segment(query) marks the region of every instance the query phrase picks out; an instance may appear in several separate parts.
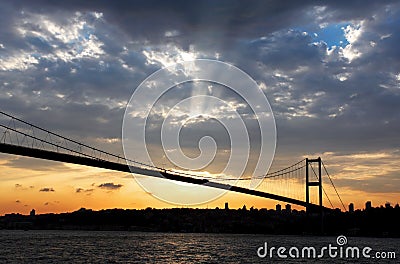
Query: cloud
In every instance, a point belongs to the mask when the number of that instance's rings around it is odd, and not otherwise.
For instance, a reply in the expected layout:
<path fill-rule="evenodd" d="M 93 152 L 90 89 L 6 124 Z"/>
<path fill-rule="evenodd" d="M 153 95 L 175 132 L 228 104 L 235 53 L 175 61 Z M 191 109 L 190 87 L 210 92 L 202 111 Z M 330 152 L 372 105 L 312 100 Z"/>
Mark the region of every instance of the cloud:
<path fill-rule="evenodd" d="M 34 186 L 25 187 L 21 184 L 15 184 L 15 189 L 17 190 L 26 191 L 24 190 L 34 189 Z"/>
<path fill-rule="evenodd" d="M 56 191 L 52 188 L 44 187 L 46 188 L 42 188 L 38 191 L 41 192 L 54 192 Z"/>
<path fill-rule="evenodd" d="M 78 188 L 74 191 L 77 193 L 90 193 L 94 191 L 94 189 L 88 189 Z"/>
<path fill-rule="evenodd" d="M 367 193 L 398 193 L 400 186 L 399 171 L 394 174 L 390 174 L 372 177 L 365 179 L 338 179 L 334 181 L 336 185 L 341 188 L 349 188 L 355 190 L 363 191 Z"/>
<path fill-rule="evenodd" d="M 48 201 L 46 202 L 42 205 L 47 206 L 57 204 L 61 203 L 59 201 L 55 201 L 51 202 L 52 201 Z"/>
<path fill-rule="evenodd" d="M 21 201 L 19 200 L 14 201 L 17 203 L 21 203 Z"/>
<path fill-rule="evenodd" d="M 23 157 L 15 157 L 17 158 L 8 159 L 3 165 L 12 168 L 28 168 L 32 170 L 39 171 L 52 171 L 69 170 L 69 169 L 65 164 L 58 162 L 50 161 L 39 159 Z M 17 189 L 17 184 L 16 187 Z"/>
<path fill-rule="evenodd" d="M 107 183 L 103 183 L 97 186 L 100 188 L 110 190 L 116 190 L 120 189 L 123 185 L 121 184 Z"/>

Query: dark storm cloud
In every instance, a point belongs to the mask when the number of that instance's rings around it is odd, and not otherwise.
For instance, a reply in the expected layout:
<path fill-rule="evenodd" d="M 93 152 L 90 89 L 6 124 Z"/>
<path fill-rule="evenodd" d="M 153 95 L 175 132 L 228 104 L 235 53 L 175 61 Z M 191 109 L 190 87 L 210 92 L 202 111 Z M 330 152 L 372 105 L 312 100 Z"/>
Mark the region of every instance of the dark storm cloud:
<path fill-rule="evenodd" d="M 198 1 L 190 2 L 182 0 L 178 1 L 159 1 L 120 1 L 111 3 L 107 1 L 86 2 L 78 1 L 59 2 L 47 1 L 39 1 L 34 3 L 27 1 L 21 1 L 13 2 L 12 6 L 17 9 L 28 9 L 38 12 L 51 13 L 85 11 L 91 11 L 104 12 L 106 19 L 132 36 L 138 36 L 151 40 L 163 38 L 166 31 L 171 30 L 178 30 L 183 34 L 189 34 L 197 31 L 210 32 L 210 38 L 214 32 L 225 31 L 225 35 L 229 36 L 252 32 L 257 35 L 266 25 L 269 32 L 289 25 L 299 17 L 293 15 L 310 5 L 311 1 L 249 1 Z"/>
<path fill-rule="evenodd" d="M 216 37 L 213 33 L 223 33 L 223 37 L 238 36 L 259 36 L 261 31 L 265 34 L 301 23 L 308 23 L 315 7 L 325 7 L 326 20 L 339 21 L 364 18 L 372 15 L 374 11 L 385 5 L 397 2 L 393 0 L 376 1 L 372 0 L 363 1 L 361 5 L 359 1 L 297 1 L 293 0 L 285 1 L 276 0 L 272 1 L 252 0 L 254 1 L 227 0 L 187 1 L 183 0 L 165 1 L 161 0 L 143 1 L 116 1 L 112 3 L 105 0 L 96 2 L 80 1 L 34 1 L 13 1 L 12 6 L 17 9 L 28 9 L 38 12 L 51 13 L 85 11 L 92 11 L 103 12 L 108 21 L 132 36 L 138 36 L 151 40 L 155 39 L 159 40 L 165 37 L 165 32 L 171 30 L 179 30 L 183 36 L 201 31 L 202 33 L 211 32 L 203 37 Z"/>
<path fill-rule="evenodd" d="M 327 94 L 325 100 L 312 104 L 308 110 L 312 114 L 320 115 L 331 114 L 331 108 L 340 108 L 343 99 L 360 90 L 353 87 L 364 87 L 363 82 L 373 85 L 378 85 L 363 77 L 367 72 L 361 72 L 360 79 L 350 87 L 332 79 L 333 72 L 343 67 L 344 63 L 338 63 L 325 71 L 327 63 L 323 63 L 326 46 L 311 45 L 312 40 L 309 35 L 303 35 L 298 31 L 287 31 L 292 26 L 310 23 L 318 15 L 325 18 L 323 22 L 363 18 L 368 18 L 377 10 L 382 10 L 389 1 L 378 4 L 374 1 L 365 1 L 362 7 L 350 1 L 336 3 L 286 1 L 282 3 L 277 1 L 258 1 L 244 2 L 209 1 L 192 3 L 160 1 L 112 3 L 100 1 L 95 4 L 75 1 L 65 3 L 46 1 L 38 2 L 33 5 L 29 2 L 22 1 L 12 4 L 5 4 L 11 12 L 5 15 L 13 15 L 14 21 L 22 20 L 23 14 L 16 15 L 17 10 L 46 14 L 62 24 L 67 22 L 67 13 L 72 14 L 77 11 L 90 11 L 103 12 L 105 22 L 94 22 L 91 15 L 84 16 L 88 24 L 102 23 L 93 30 L 99 38 L 111 34 L 106 29 L 117 28 L 135 40 L 141 38 L 136 30 L 158 36 L 158 42 L 166 40 L 164 34 L 166 30 L 175 30 L 163 20 L 176 21 L 177 30 L 183 27 L 180 39 L 200 31 L 201 39 L 193 39 L 192 43 L 196 45 L 211 38 L 207 36 L 207 31 L 221 31 L 225 36 L 217 38 L 237 41 L 239 36 L 248 38 L 235 43 L 223 51 L 222 57 L 231 60 L 271 87 L 267 76 L 253 65 L 245 65 L 255 61 L 262 64 L 266 70 L 278 69 L 283 71 L 292 70 L 300 66 L 309 66 L 309 70 L 300 74 L 288 74 L 293 78 L 290 101 L 273 103 L 273 107 L 277 114 L 290 112 L 289 107 L 296 108 L 302 104 L 301 95 L 327 90 L 331 87 L 340 87 L 331 91 L 335 95 Z M 122 54 L 118 38 L 125 40 L 122 33 L 117 33 L 115 38 L 101 46 L 105 51 L 112 44 L 113 55 L 118 55 L 131 65 L 136 67 L 134 73 L 128 71 L 115 61 L 104 55 L 98 59 L 89 58 L 71 62 L 51 61 L 41 58 L 34 69 L 23 72 L 8 72 L 2 73 L 11 84 L 8 90 L 18 82 L 24 86 L 20 90 L 21 94 L 3 100 L 2 105 L 14 113 L 22 112 L 27 120 L 38 120 L 39 125 L 73 134 L 84 131 L 91 136 L 120 137 L 120 126 L 123 109 L 112 106 L 105 101 L 115 99 L 125 103 L 134 88 L 146 75 L 138 72 L 150 73 L 149 68 L 145 63 L 146 59 L 140 51 Z M 46 52 L 49 44 L 42 40 L 33 46 L 30 39 L 20 39 L 20 43 L 29 43 L 32 49 Z M 280 93 L 285 89 L 279 79 L 275 89 Z M 316 11 L 314 7 L 326 5 L 325 11 Z M 267 93 L 273 100 L 277 93 Z M 46 112 L 35 110 L 39 108 L 49 108 Z M 149 19 L 153 23 L 147 23 L 140 18 Z M 47 116 L 45 124 L 42 117 L 43 113 Z M 64 98 L 57 98 L 55 94 L 62 94 Z M 71 68 L 78 69 L 71 75 Z M 264 39 L 260 39 L 256 36 L 268 36 Z M 63 119 L 69 122 L 60 122 L 60 115 Z M 104 60 L 103 66 L 99 64 L 99 60 Z M 183 31 L 185 27 L 190 28 L 188 32 Z M 146 35 L 145 39 L 156 39 Z M 46 80 L 47 75 L 51 77 L 50 82 Z M 40 96 L 34 94 L 42 91 Z"/>
<path fill-rule="evenodd" d="M 117 190 L 121 188 L 122 187 L 124 186 L 121 184 L 115 184 L 111 182 L 109 183 L 103 183 L 97 186 L 100 188 L 110 190 Z"/>
<path fill-rule="evenodd" d="M 270 35 L 266 38 L 256 39 L 244 44 L 238 52 L 245 55 L 243 56 L 253 58 L 267 67 L 271 69 L 289 70 L 293 70 L 300 66 L 307 66 L 314 67 L 321 63 L 321 58 L 324 56 L 326 47 L 320 47 L 316 45 L 310 45 L 313 41 L 311 35 L 305 35 L 301 32 L 293 30 L 283 32 L 281 31 Z"/>

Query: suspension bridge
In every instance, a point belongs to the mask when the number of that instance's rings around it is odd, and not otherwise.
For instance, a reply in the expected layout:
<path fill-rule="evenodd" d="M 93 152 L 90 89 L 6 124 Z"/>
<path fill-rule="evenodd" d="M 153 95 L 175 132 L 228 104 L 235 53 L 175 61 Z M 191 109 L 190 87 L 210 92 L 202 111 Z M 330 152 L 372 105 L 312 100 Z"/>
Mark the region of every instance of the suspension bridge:
<path fill-rule="evenodd" d="M 257 189 L 245 188 L 242 183 L 249 182 L 251 178 L 232 179 L 221 177 L 207 177 L 193 173 L 167 169 L 127 159 L 121 155 L 117 155 L 66 137 L 48 130 L 4 112 L 0 111 L 0 153 L 11 154 L 49 160 L 76 164 L 154 177 L 228 190 L 228 191 L 261 197 L 305 207 L 307 210 L 327 210 L 335 208 L 325 186 L 333 187 L 335 197 L 339 200 L 340 206 L 346 209 L 329 173 L 321 158 L 313 159 L 306 158 L 288 167 L 258 177 L 262 182 Z M 313 202 L 311 194 L 314 187 L 317 191 L 317 199 Z M 324 199 L 328 202 L 329 206 L 322 205 Z M 328 184 L 323 184 L 323 179 L 329 179 Z M 234 185 L 229 183 L 235 181 Z"/>

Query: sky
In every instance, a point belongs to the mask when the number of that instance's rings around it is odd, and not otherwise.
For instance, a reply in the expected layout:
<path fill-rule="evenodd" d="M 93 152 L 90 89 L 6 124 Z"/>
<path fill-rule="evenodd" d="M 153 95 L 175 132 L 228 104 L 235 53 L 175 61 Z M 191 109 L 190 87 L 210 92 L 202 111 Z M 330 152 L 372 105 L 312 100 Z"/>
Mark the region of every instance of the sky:
<path fill-rule="evenodd" d="M 362 208 L 368 199 L 375 205 L 400 202 L 400 49 L 400 3 L 395 1 L 175 1 L 22 1 L 0 1 L 0 109 L 44 128 L 114 153 L 122 154 L 122 122 L 127 104 L 133 92 L 151 73 L 178 62 L 196 59 L 216 59 L 235 65 L 253 78 L 268 99 L 275 118 L 277 133 L 276 151 L 271 170 L 280 169 L 307 157 L 322 157 L 345 203 L 353 202 L 357 208 Z M 72 211 L 83 207 L 96 209 L 109 208 L 164 208 L 177 206 L 157 199 L 138 185 L 130 174 L 10 155 L 0 154 L 0 214 L 14 212 L 27 213 L 34 207 L 38 213 Z M 152 110 L 150 118 L 154 125 L 148 132 L 150 150 L 156 165 L 170 167 L 162 151 L 157 133 L 166 109 L 193 94 L 211 94 L 231 103 L 242 116 L 253 142 L 246 176 L 256 164 L 258 134 L 251 111 L 242 99 L 225 87 L 214 84 L 187 84 L 167 92 Z M 199 155 L 198 140 L 205 135 L 213 135 L 218 146 L 217 157 L 207 168 L 207 172 L 218 174 L 226 161 L 226 153 L 230 145 L 223 127 L 211 119 L 193 121 L 182 133 L 182 147 L 187 156 Z M 222 207 L 226 201 L 233 207 L 272 207 L 278 202 L 230 193 L 215 200 L 194 207 Z M 216 114 L 227 114 L 223 108 Z"/>

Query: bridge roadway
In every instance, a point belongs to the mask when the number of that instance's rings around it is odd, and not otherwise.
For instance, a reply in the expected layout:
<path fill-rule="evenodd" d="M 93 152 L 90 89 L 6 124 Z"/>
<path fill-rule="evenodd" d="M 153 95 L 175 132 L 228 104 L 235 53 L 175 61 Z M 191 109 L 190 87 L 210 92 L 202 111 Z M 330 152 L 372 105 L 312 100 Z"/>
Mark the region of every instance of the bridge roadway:
<path fill-rule="evenodd" d="M 123 172 L 131 172 L 137 174 L 177 181 L 228 190 L 239 193 L 271 199 L 287 203 L 295 204 L 297 205 L 315 209 L 319 208 L 319 206 L 314 204 L 308 204 L 304 201 L 299 200 L 287 197 L 251 189 L 213 182 L 206 179 L 202 179 L 174 174 L 164 171 L 151 170 L 125 164 L 98 159 L 50 151 L 3 143 L 0 143 L 0 152 L 4 153 L 24 156 L 48 160 L 63 162 L 89 166 Z"/>

